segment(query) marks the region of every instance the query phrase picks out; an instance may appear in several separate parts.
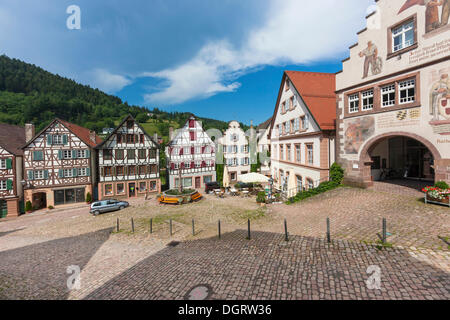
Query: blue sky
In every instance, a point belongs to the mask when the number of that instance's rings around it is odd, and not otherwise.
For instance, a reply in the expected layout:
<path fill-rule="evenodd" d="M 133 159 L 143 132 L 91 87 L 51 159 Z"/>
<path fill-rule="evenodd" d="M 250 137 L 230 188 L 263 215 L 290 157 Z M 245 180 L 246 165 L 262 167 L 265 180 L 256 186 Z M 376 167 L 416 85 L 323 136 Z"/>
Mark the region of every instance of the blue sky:
<path fill-rule="evenodd" d="M 106 0 L 102 1 L 72 0 L 3 0 L 0 4 L 0 53 L 38 65 L 49 71 L 116 95 L 132 104 L 154 107 L 169 111 L 189 111 L 198 115 L 227 121 L 235 119 L 249 124 L 252 119 L 257 124 L 272 116 L 282 74 L 284 69 L 326 72 L 335 72 L 341 69 L 341 60 L 348 55 L 348 47 L 357 41 L 356 32 L 365 27 L 365 16 L 372 8 L 374 0 L 146 0 Z M 66 27 L 67 9 L 72 4 L 81 8 L 81 30 L 70 30 Z"/>

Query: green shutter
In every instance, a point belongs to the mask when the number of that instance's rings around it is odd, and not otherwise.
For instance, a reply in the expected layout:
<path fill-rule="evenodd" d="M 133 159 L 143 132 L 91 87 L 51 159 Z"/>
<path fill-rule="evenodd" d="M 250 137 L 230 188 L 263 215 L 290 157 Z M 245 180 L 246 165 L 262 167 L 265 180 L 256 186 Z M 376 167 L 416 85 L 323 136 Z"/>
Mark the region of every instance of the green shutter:
<path fill-rule="evenodd" d="M 7 182 L 7 190 L 12 190 L 13 188 L 13 181 L 10 179 L 8 179 Z"/>
<path fill-rule="evenodd" d="M 86 175 L 89 176 L 90 176 L 90 168 L 86 168 Z"/>
<path fill-rule="evenodd" d="M 6 169 L 12 169 L 12 160 L 11 158 L 7 158 L 6 161 Z"/>
<path fill-rule="evenodd" d="M 68 144 L 68 136 L 67 135 L 63 135 L 63 144 L 66 145 Z"/>
<path fill-rule="evenodd" d="M 53 135 L 48 134 L 47 137 L 47 143 L 48 145 L 52 145 L 52 139 L 53 141 L 52 136 Z"/>
<path fill-rule="evenodd" d="M 34 172 L 31 170 L 29 170 L 28 173 L 28 179 L 30 180 L 34 180 Z"/>
<path fill-rule="evenodd" d="M 44 179 L 46 179 L 46 181 L 49 177 L 49 171 L 48 170 L 44 170 Z"/>
<path fill-rule="evenodd" d="M 64 173 L 63 169 L 59 169 L 58 173 L 58 177 L 60 178 L 64 178 Z"/>
<path fill-rule="evenodd" d="M 88 148 L 86 151 L 86 158 L 90 158 L 90 151 Z"/>
<path fill-rule="evenodd" d="M 73 177 L 77 177 L 78 175 L 78 169 L 77 168 L 73 168 L 72 170 L 73 172 L 72 176 L 73 174 Z"/>
<path fill-rule="evenodd" d="M 77 150 L 72 150 L 72 157 L 73 159 L 77 159 Z"/>
<path fill-rule="evenodd" d="M 58 159 L 61 160 L 62 160 L 63 156 L 62 155 L 62 150 L 60 150 L 62 149 L 58 150 Z"/>

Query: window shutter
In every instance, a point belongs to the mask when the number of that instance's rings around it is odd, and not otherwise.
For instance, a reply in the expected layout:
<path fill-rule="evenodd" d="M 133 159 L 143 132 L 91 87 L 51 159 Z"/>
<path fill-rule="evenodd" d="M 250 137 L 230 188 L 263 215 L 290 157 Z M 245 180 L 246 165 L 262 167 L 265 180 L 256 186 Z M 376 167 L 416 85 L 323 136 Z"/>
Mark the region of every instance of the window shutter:
<path fill-rule="evenodd" d="M 90 176 L 90 168 L 86 168 L 86 176 Z M 126 166 L 124 169 L 125 172 L 126 168 Z"/>
<path fill-rule="evenodd" d="M 190 168 L 192 169 L 195 168 L 195 162 L 193 161 L 192 160 Z"/>
<path fill-rule="evenodd" d="M 29 170 L 28 173 L 28 179 L 30 180 L 34 180 L 34 172 L 31 170 Z"/>
<path fill-rule="evenodd" d="M 7 182 L 7 190 L 12 190 L 13 188 L 13 181 L 10 179 L 8 179 Z"/>
<path fill-rule="evenodd" d="M 44 179 L 46 179 L 46 181 L 49 177 L 49 171 L 48 170 L 44 170 Z"/>
<path fill-rule="evenodd" d="M 183 161 L 180 165 L 180 168 L 183 169 L 185 168 L 185 164 Z"/>
<path fill-rule="evenodd" d="M 206 153 L 205 152 L 205 146 L 202 146 L 202 154 Z"/>
<path fill-rule="evenodd" d="M 171 163 L 171 170 L 174 170 L 175 168 L 175 167 L 174 163 Z"/>
<path fill-rule="evenodd" d="M 180 149 L 179 155 L 183 155 L 184 149 L 182 146 Z"/>
<path fill-rule="evenodd" d="M 72 171 L 72 173 L 73 177 L 77 177 L 78 175 L 78 169 L 77 168 L 73 168 Z"/>
<path fill-rule="evenodd" d="M 6 159 L 6 169 L 12 169 L 12 160 L 13 159 L 10 158 Z"/>
<path fill-rule="evenodd" d="M 53 141 L 52 136 L 53 135 L 48 134 L 47 137 L 47 143 L 48 145 L 52 145 L 52 139 Z"/>
<path fill-rule="evenodd" d="M 77 158 L 77 150 L 72 150 L 72 158 L 75 159 Z"/>
<path fill-rule="evenodd" d="M 62 160 L 62 150 L 60 150 L 62 149 L 58 150 L 58 159 L 61 160 Z"/>
<path fill-rule="evenodd" d="M 195 154 L 195 148 L 193 147 L 191 147 L 191 154 Z"/>
<path fill-rule="evenodd" d="M 206 167 L 206 162 L 204 161 L 202 161 L 202 165 L 201 163 L 202 168 Z"/>
<path fill-rule="evenodd" d="M 86 158 L 90 158 L 90 150 L 88 149 L 86 149 Z"/>
<path fill-rule="evenodd" d="M 58 173 L 58 177 L 60 178 L 64 178 L 64 173 L 63 169 L 59 169 Z"/>
<path fill-rule="evenodd" d="M 63 136 L 63 144 L 66 145 L 68 144 L 68 137 L 65 133 Z"/>

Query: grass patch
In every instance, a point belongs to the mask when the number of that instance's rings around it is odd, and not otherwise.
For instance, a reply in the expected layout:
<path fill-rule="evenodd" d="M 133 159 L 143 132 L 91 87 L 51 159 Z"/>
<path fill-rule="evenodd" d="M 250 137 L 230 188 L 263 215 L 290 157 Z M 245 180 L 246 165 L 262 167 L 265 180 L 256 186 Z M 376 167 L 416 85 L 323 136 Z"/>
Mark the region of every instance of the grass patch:
<path fill-rule="evenodd" d="M 182 213 L 178 213 L 176 214 L 164 214 L 158 215 L 152 218 L 153 220 L 153 225 L 161 224 L 167 221 L 171 220 L 179 222 L 184 222 L 180 218 L 184 217 L 184 214 Z M 139 220 L 143 221 L 145 220 L 147 224 L 149 224 L 150 218 L 146 219 L 141 219 Z"/>
<path fill-rule="evenodd" d="M 264 208 L 259 208 L 255 210 L 250 210 L 240 211 L 236 214 L 239 219 L 246 220 L 250 219 L 251 220 L 257 220 L 265 217 L 266 215 L 266 209 Z"/>
<path fill-rule="evenodd" d="M 383 243 L 381 240 L 377 240 L 376 243 L 377 244 L 376 247 L 377 249 L 382 250 L 384 248 L 392 248 L 393 246 L 393 244 L 388 242 Z"/>

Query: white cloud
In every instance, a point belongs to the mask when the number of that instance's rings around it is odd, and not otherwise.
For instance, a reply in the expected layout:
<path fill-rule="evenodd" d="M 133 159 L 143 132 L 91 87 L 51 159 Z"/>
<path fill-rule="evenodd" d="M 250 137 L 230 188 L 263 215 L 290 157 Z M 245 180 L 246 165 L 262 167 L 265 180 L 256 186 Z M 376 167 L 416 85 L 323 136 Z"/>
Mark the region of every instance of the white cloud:
<path fill-rule="evenodd" d="M 157 92 L 145 95 L 145 100 L 150 103 L 171 104 L 180 103 L 191 99 L 208 97 L 221 92 L 232 92 L 239 88 L 240 84 L 232 81 L 254 68 L 265 65 L 301 64 L 331 58 L 347 49 L 350 41 L 354 39 L 363 19 L 364 13 L 373 0 L 324 0 L 320 1 L 304 0 L 271 0 L 271 5 L 264 25 L 250 32 L 245 42 L 239 47 L 232 47 L 228 41 L 224 40 L 207 43 L 196 55 L 193 59 L 177 67 L 156 72 L 145 73 L 141 76 L 158 78 L 166 80 L 168 86 Z"/>
<path fill-rule="evenodd" d="M 91 72 L 89 72 L 88 76 L 89 80 L 88 83 L 97 88 L 108 93 L 115 93 L 121 90 L 126 86 L 132 83 L 132 80 L 124 76 L 120 75 L 114 74 L 104 69 L 95 69 Z"/>

